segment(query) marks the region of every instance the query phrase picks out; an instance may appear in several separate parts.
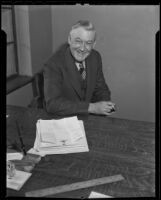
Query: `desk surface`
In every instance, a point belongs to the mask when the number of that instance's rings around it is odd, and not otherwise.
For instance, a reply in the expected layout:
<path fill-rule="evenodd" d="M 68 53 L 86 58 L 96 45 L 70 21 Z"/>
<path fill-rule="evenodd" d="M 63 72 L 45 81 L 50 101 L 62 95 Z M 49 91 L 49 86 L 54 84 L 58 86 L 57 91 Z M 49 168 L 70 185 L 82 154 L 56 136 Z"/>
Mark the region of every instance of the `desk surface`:
<path fill-rule="evenodd" d="M 93 179 L 108 176 L 112 176 L 120 173 L 125 179 L 125 180 L 113 183 L 93 187 L 55 195 L 51 196 L 54 197 L 82 198 L 87 198 L 92 190 L 94 191 L 116 197 L 155 197 L 155 124 L 153 123 L 136 121 L 99 116 L 90 115 L 84 118 L 84 123 L 88 145 L 89 145 L 89 152 L 77 153 L 62 155 L 51 155 L 45 156 L 32 172 L 32 175 L 19 192 L 13 190 L 7 189 L 7 196 L 22 196 L 26 192 L 33 190 L 41 189 L 61 185 Z M 16 126 L 14 120 L 17 119 L 22 127 L 22 136 L 27 150 L 33 147 L 36 134 L 36 121 L 39 119 L 52 119 L 53 115 L 48 115 L 44 110 L 27 108 L 12 106 L 7 106 L 7 113 L 9 116 L 7 119 L 7 144 L 12 143 L 16 141 L 19 142 L 17 137 Z"/>

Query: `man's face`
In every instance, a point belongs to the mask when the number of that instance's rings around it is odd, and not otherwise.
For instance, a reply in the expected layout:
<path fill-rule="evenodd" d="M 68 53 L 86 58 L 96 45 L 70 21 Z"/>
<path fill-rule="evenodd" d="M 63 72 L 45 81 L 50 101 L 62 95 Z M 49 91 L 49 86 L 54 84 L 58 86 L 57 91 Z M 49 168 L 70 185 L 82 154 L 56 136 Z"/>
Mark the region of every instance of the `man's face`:
<path fill-rule="evenodd" d="M 80 27 L 78 28 L 73 30 L 70 35 L 68 39 L 68 44 L 69 42 L 71 52 L 76 61 L 82 62 L 83 61 L 88 57 L 91 51 L 94 46 L 95 40 L 95 33 L 94 31 L 90 31 L 83 29 L 85 28 Z"/>

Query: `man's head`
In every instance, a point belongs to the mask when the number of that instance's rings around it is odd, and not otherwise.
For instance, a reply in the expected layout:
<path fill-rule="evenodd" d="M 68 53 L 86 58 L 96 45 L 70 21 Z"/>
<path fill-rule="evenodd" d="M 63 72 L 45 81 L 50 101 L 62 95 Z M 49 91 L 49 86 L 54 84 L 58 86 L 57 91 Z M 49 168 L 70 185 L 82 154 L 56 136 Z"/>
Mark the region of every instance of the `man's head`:
<path fill-rule="evenodd" d="M 83 61 L 88 57 L 92 49 L 93 49 L 96 42 L 96 32 L 94 27 L 92 23 L 88 21 L 79 21 L 74 25 L 73 25 L 68 38 L 68 44 L 69 42 L 71 52 L 76 61 L 82 62 Z"/>

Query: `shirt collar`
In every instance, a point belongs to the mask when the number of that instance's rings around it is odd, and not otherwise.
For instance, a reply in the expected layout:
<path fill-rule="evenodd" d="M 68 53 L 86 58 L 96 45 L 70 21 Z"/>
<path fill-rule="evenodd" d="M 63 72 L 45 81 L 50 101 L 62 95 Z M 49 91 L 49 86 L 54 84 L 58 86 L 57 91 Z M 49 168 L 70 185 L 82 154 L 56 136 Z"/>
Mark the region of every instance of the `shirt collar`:
<path fill-rule="evenodd" d="M 79 71 L 79 68 L 80 70 L 79 64 L 82 63 L 84 68 L 85 68 L 85 61 L 81 62 L 77 62 L 77 60 L 75 63 Z"/>

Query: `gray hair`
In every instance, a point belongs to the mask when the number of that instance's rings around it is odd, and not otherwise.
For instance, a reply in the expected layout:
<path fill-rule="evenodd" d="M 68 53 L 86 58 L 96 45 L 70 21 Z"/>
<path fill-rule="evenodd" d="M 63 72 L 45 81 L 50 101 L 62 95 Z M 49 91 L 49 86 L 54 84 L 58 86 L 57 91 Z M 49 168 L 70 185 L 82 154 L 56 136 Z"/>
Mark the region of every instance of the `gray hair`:
<path fill-rule="evenodd" d="M 70 33 L 71 35 L 72 30 L 76 29 L 80 27 L 82 27 L 86 30 L 88 31 L 92 31 L 95 32 L 95 41 L 96 39 L 96 33 L 94 25 L 89 21 L 87 20 L 80 20 L 74 24 L 71 29 Z"/>

